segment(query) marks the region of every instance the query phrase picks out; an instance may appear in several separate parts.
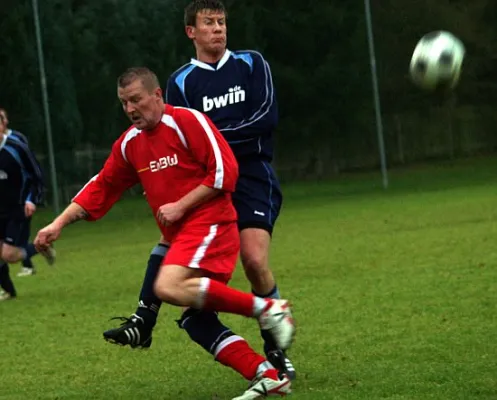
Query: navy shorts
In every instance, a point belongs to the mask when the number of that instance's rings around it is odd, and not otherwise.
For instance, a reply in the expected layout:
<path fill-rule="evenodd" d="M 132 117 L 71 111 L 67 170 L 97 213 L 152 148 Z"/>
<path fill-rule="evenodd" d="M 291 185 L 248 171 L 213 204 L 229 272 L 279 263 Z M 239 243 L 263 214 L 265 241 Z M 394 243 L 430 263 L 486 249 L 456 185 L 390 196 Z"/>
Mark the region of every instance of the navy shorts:
<path fill-rule="evenodd" d="M 31 218 L 27 218 L 19 216 L 17 217 L 0 217 L 0 240 L 8 244 L 13 246 L 20 247 L 25 246 L 29 240 L 30 232 Z"/>
<path fill-rule="evenodd" d="M 239 176 L 233 197 L 233 203 L 238 215 L 238 227 L 240 231 L 247 228 L 258 228 L 267 230 L 271 235 L 282 205 L 283 198 L 279 182 L 273 169 L 270 163 L 266 161 L 256 160 L 239 162 Z"/>

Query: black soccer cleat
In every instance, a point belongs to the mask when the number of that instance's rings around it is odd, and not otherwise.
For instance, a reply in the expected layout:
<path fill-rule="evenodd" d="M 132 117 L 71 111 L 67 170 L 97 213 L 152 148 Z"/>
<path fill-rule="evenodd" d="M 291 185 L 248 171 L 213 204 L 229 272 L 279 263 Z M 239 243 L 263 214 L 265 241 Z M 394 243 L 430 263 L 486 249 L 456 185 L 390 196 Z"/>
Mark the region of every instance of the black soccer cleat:
<path fill-rule="evenodd" d="M 290 360 L 283 351 L 279 350 L 272 350 L 274 351 L 269 351 L 266 355 L 269 362 L 277 369 L 279 373 L 286 375 L 293 382 L 296 378 L 296 372 L 294 366 Z"/>
<path fill-rule="evenodd" d="M 133 348 L 149 348 L 152 343 L 152 328 L 147 326 L 142 318 L 135 314 L 133 314 L 130 318 L 124 317 L 115 317 L 110 320 L 118 319 L 123 321 L 120 327 L 108 330 L 103 333 L 104 339 L 111 343 L 123 346 L 128 345 Z"/>

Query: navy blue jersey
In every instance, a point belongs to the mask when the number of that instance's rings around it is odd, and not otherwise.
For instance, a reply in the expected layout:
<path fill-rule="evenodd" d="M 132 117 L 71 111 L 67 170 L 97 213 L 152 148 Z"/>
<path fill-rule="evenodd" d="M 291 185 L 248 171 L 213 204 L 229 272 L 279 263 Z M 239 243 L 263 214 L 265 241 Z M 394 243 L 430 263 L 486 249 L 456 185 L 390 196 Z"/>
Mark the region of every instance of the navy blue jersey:
<path fill-rule="evenodd" d="M 249 50 L 231 52 L 228 50 L 217 64 L 209 64 L 193 59 L 171 75 L 167 83 L 165 102 L 172 105 L 196 109 L 207 114 L 229 143 L 239 161 L 245 157 L 258 158 L 271 161 L 273 156 L 272 133 L 278 122 L 278 113 L 270 67 L 261 54 L 255 51 Z"/>
<path fill-rule="evenodd" d="M 20 132 L 19 131 L 11 130 L 9 129 L 7 132 L 7 136 L 11 138 L 16 139 L 27 145 L 29 144 L 28 141 L 27 137 Z"/>
<path fill-rule="evenodd" d="M 41 171 L 37 162 L 33 154 L 26 145 L 19 140 L 4 135 L 0 142 L 0 216 L 5 216 L 21 209 L 24 204 L 28 200 L 36 204 L 41 204 L 43 192 L 43 180 Z"/>

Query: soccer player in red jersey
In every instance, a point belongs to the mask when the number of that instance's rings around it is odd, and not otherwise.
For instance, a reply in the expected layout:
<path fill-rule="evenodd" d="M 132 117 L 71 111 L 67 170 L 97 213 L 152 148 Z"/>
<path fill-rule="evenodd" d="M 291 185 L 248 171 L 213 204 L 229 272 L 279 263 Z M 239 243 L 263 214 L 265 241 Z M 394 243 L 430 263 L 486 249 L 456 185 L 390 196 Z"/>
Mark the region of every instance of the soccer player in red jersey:
<path fill-rule="evenodd" d="M 239 291 L 227 286 L 235 267 L 240 245 L 237 224 L 237 215 L 231 200 L 238 175 L 238 166 L 232 151 L 215 126 L 204 114 L 191 109 L 166 105 L 156 75 L 147 68 L 131 68 L 118 78 L 118 96 L 125 112 L 133 124 L 114 144 L 102 170 L 77 194 L 70 205 L 50 224 L 38 232 L 34 245 L 41 251 L 46 250 L 60 235 L 64 226 L 82 219 L 97 220 L 103 217 L 128 188 L 141 183 L 162 235 L 171 244 L 155 282 L 155 293 L 164 302 L 198 311 L 231 313 L 258 319 L 261 329 L 269 331 L 279 349 L 286 350 L 291 344 L 295 330 L 287 300 L 267 299 Z M 253 382 L 247 391 L 237 399 L 252 399 L 262 395 L 284 395 L 290 392 L 290 380 L 285 375 L 281 375 L 239 336 L 231 337 L 230 341 L 217 351 L 216 360 L 231 367 Z"/>

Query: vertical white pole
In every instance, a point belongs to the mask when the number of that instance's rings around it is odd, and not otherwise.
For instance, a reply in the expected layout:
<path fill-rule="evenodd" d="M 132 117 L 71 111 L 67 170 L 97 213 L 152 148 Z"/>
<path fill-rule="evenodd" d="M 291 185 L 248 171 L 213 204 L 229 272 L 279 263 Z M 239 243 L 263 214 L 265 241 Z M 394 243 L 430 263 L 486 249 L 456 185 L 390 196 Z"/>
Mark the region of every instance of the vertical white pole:
<path fill-rule="evenodd" d="M 53 145 L 51 121 L 50 118 L 50 112 L 48 99 L 46 78 L 45 71 L 43 50 L 41 32 L 38 5 L 38 0 L 32 0 L 32 3 L 34 19 L 36 36 L 39 67 L 40 73 L 40 79 L 42 94 L 42 98 L 46 131 L 47 139 L 51 178 L 53 198 L 53 207 L 56 214 L 59 214 L 60 210 L 60 204 L 55 162 Z"/>
<path fill-rule="evenodd" d="M 374 46 L 371 12 L 370 4 L 370 0 L 364 0 L 365 4 L 365 10 L 367 26 L 368 39 L 370 58 L 373 91 L 376 120 L 376 125 L 378 141 L 380 156 L 383 185 L 385 189 L 388 187 L 388 177 L 384 142 L 383 127 L 381 111 L 376 65 L 376 60 Z"/>

